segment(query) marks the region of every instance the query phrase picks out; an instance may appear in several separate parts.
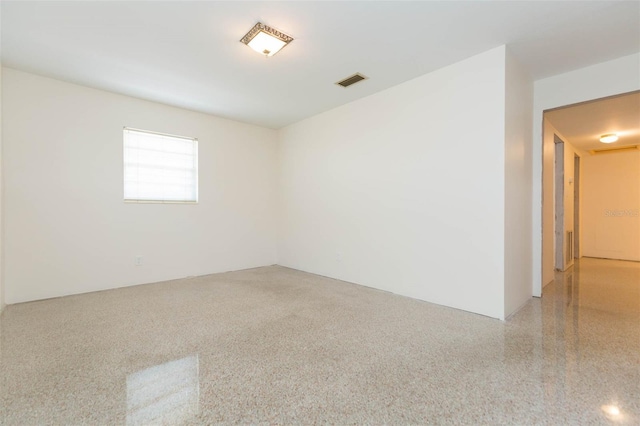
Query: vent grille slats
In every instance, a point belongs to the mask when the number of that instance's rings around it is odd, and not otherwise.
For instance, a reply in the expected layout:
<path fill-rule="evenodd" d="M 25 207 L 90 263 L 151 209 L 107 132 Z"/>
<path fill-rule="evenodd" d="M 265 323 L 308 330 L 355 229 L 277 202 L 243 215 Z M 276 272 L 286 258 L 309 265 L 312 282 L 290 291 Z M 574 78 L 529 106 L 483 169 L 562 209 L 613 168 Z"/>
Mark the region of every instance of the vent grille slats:
<path fill-rule="evenodd" d="M 567 238 L 566 245 L 567 243 L 566 256 L 565 263 L 567 264 L 574 258 L 573 249 L 574 251 L 573 230 L 569 230 L 571 231 L 567 231 Z"/>
<path fill-rule="evenodd" d="M 368 78 L 367 77 L 359 73 L 357 73 L 344 79 L 336 83 L 334 83 L 338 85 L 346 88 L 347 87 L 364 80 Z"/>

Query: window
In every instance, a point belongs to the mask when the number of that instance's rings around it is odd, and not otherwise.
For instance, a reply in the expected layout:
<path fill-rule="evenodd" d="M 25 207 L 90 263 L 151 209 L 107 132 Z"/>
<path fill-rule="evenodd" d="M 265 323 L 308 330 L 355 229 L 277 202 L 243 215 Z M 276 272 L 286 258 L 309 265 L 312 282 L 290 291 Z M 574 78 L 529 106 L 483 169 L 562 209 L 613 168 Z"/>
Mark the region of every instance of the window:
<path fill-rule="evenodd" d="M 196 203 L 198 196 L 198 156 L 197 139 L 163 134 L 128 128 L 124 128 L 124 200 L 128 202 L 156 202 L 179 203 Z"/>

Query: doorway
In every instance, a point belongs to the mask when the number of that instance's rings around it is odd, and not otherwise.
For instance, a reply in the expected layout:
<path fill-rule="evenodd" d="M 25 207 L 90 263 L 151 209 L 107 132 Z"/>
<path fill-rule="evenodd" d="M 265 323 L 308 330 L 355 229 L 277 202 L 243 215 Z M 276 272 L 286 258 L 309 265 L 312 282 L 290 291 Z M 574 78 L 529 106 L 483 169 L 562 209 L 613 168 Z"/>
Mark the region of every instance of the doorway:
<path fill-rule="evenodd" d="M 594 258 L 640 261 L 640 222 L 632 218 L 640 208 L 640 122 L 636 119 L 640 114 L 640 91 L 632 92 L 544 111 L 543 118 L 542 219 L 542 288 L 553 280 L 555 271 L 564 271 L 583 256 Z M 618 142 L 607 144 L 600 140 L 602 135 L 617 133 Z"/>
<path fill-rule="evenodd" d="M 581 256 L 580 243 L 580 210 L 581 206 L 580 203 L 580 182 L 581 178 L 580 167 L 580 156 L 574 153 L 574 178 L 573 187 L 574 215 L 573 226 L 574 230 L 573 245 L 573 258 L 578 260 Z"/>
<path fill-rule="evenodd" d="M 554 220 L 555 226 L 555 269 L 561 271 L 565 270 L 564 241 L 565 226 L 564 213 L 564 142 L 555 134 L 554 138 L 555 180 L 555 216 Z"/>
<path fill-rule="evenodd" d="M 554 134 L 554 192 L 555 196 L 554 203 L 554 251 L 555 255 L 553 268 L 557 271 L 565 271 L 574 264 L 574 259 L 579 258 L 579 230 L 578 226 L 579 220 L 579 164 L 580 158 L 573 147 L 565 143 L 558 134 Z"/>

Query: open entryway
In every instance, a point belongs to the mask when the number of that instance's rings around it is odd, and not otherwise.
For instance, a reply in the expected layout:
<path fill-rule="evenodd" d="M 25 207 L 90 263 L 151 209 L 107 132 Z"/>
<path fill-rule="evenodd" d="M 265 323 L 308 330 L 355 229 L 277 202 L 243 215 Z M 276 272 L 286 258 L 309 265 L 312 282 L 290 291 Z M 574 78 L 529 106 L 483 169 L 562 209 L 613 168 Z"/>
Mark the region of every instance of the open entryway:
<path fill-rule="evenodd" d="M 543 221 L 542 268 L 543 286 L 553 281 L 557 271 L 567 271 L 582 257 L 640 262 L 640 120 L 640 91 L 545 111 L 543 127 L 544 164 L 543 169 Z"/>

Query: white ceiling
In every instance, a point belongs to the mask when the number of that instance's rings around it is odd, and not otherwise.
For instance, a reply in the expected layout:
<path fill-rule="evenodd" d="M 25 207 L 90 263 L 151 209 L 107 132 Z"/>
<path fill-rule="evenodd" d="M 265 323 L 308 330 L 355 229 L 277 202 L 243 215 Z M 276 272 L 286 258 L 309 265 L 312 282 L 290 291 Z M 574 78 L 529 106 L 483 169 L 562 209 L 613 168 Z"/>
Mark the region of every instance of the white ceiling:
<path fill-rule="evenodd" d="M 640 1 L 505 1 L 271 2 L 155 2 L 151 1 L 59 2 L 1 1 L 2 48 L 1 53 L 3 65 L 76 83 L 274 128 L 278 128 L 384 89 L 503 44 L 508 44 L 536 79 L 583 67 L 640 51 Z M 272 58 L 262 57 L 238 41 L 258 20 L 293 36 L 295 40 Z M 359 71 L 371 78 L 346 89 L 332 83 Z"/>
<path fill-rule="evenodd" d="M 545 113 L 545 116 L 563 137 L 575 147 L 586 151 L 594 149 L 601 149 L 640 144 L 640 92 L 633 93 L 551 110 Z M 599 142 L 600 135 L 617 133 L 620 140 L 611 144 L 604 144 Z"/>

